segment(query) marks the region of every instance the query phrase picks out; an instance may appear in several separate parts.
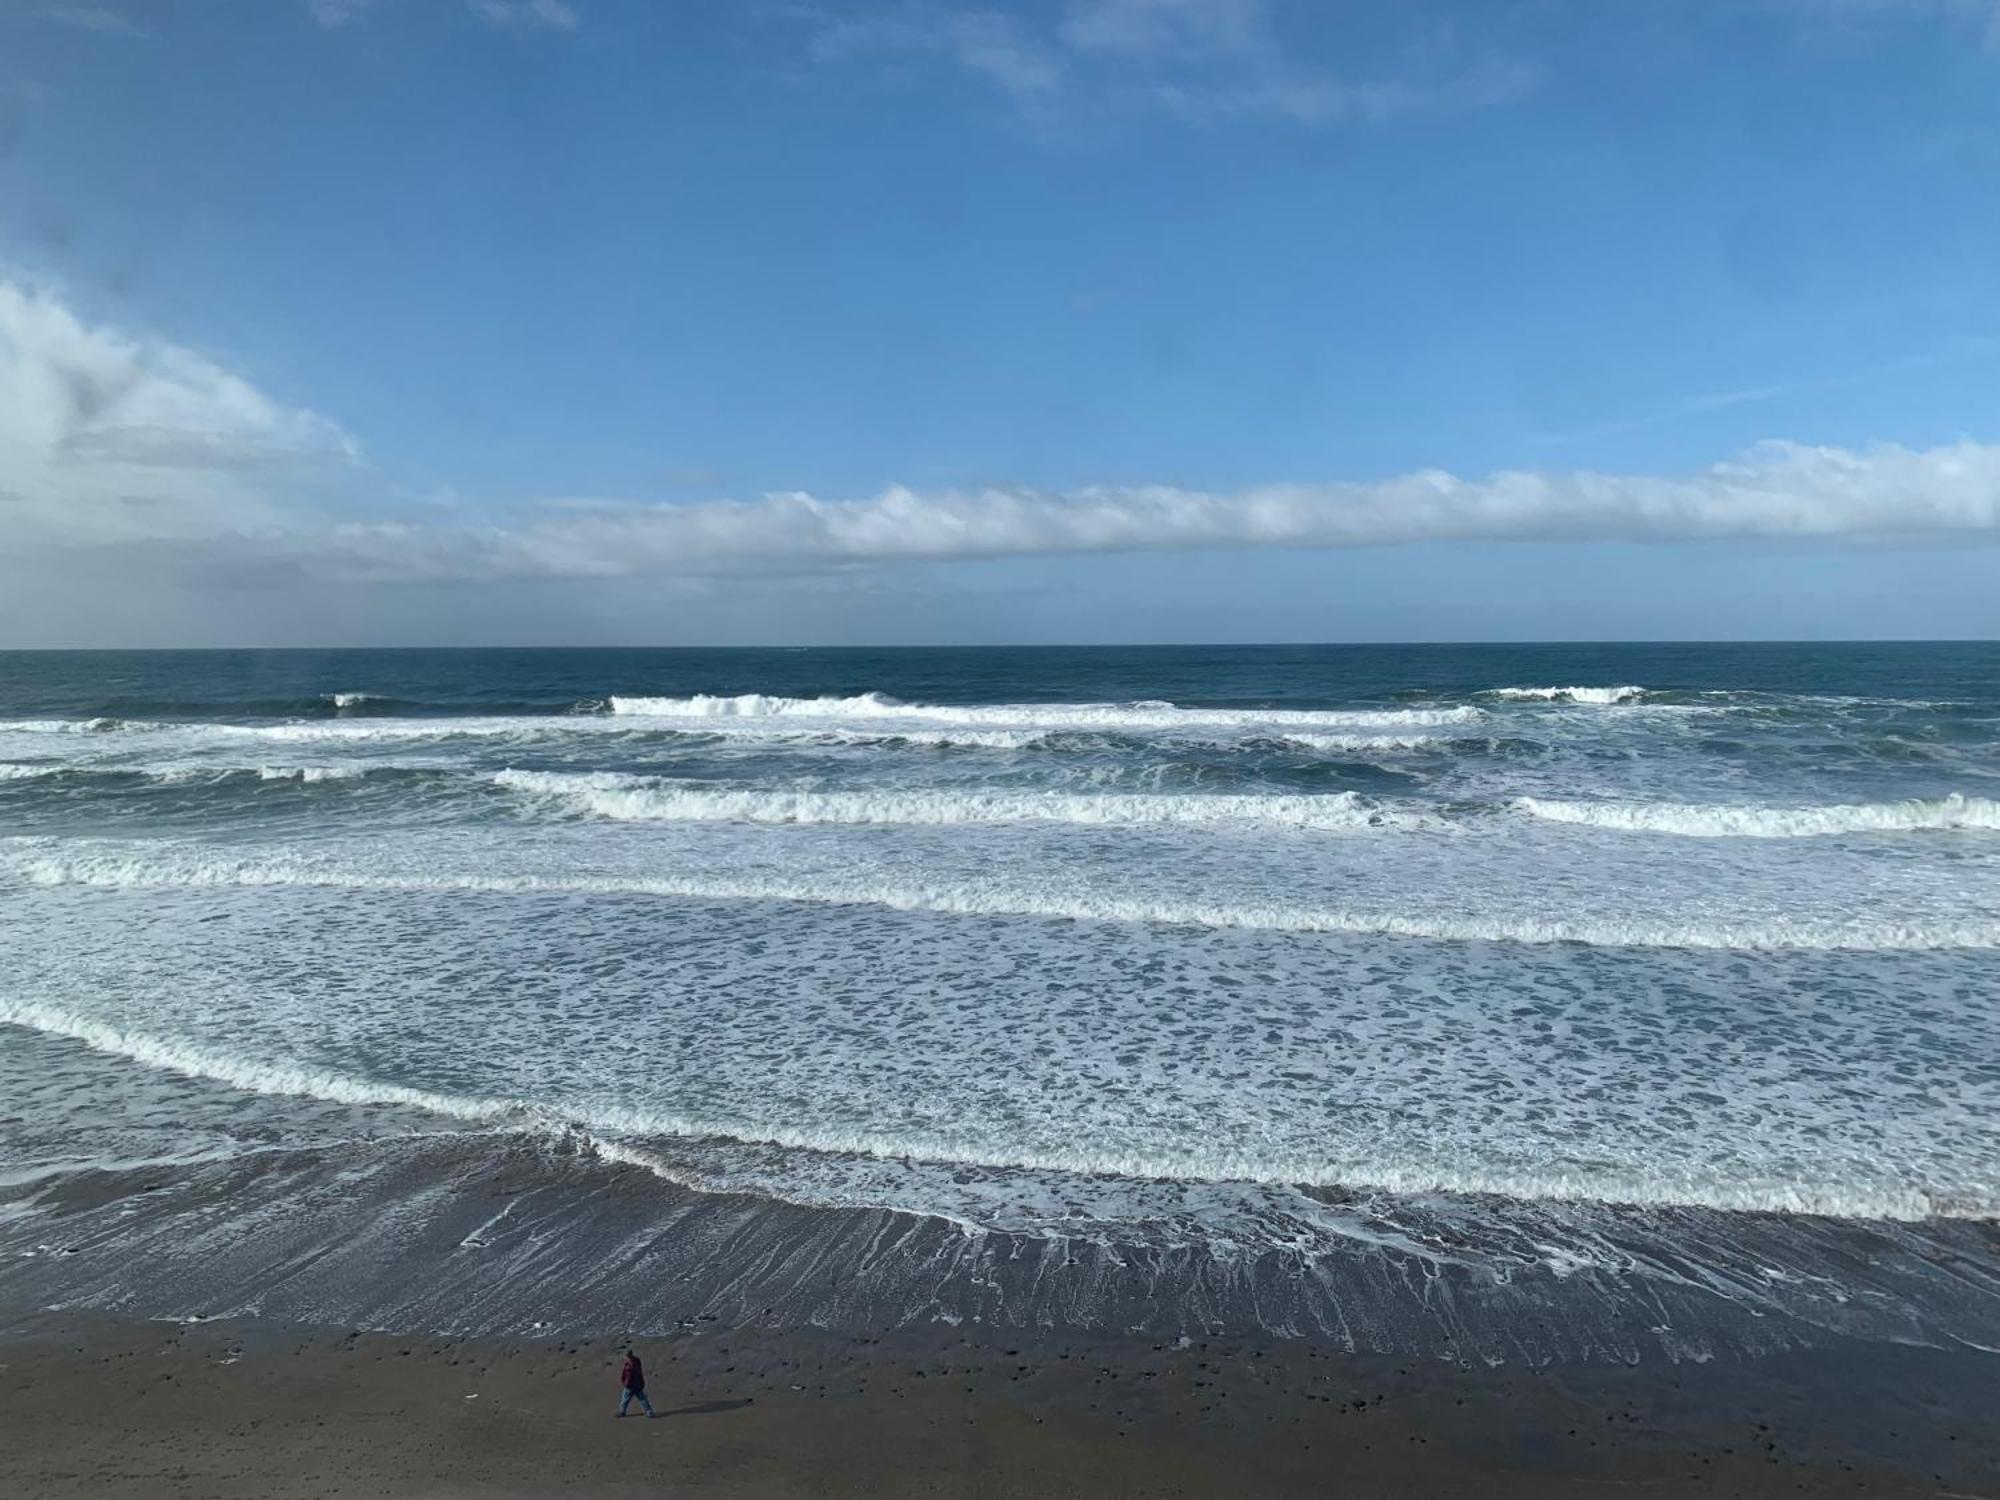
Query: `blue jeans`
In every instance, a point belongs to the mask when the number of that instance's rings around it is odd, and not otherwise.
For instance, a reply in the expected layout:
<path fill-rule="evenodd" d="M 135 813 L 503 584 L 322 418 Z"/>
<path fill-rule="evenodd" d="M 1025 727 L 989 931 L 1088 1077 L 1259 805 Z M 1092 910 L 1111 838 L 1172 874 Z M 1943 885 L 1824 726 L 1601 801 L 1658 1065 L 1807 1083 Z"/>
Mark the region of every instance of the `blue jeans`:
<path fill-rule="evenodd" d="M 617 1414 L 622 1417 L 626 1414 L 631 1403 L 636 1399 L 649 1417 L 653 1416 L 654 1412 L 646 1395 L 642 1389 L 628 1389 L 623 1390 Z"/>

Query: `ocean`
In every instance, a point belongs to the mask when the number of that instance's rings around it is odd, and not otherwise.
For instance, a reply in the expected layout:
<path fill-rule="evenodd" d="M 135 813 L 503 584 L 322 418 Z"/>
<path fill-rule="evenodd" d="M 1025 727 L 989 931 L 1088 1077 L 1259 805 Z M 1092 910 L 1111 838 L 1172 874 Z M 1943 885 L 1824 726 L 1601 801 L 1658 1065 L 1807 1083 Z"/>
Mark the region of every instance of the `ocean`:
<path fill-rule="evenodd" d="M 498 650 L 0 653 L 0 1279 L 45 1300 L 190 1315 L 238 1310 L 487 1329 L 625 1327 L 717 1305 L 837 1325 L 845 1315 L 1178 1329 L 1234 1323 L 1491 1358 L 1709 1352 L 1834 1332 L 1918 1342 L 2000 1342 L 2000 644 L 1916 643 L 820 650 Z M 604 1267 L 673 1254 L 682 1289 L 646 1314 Z"/>

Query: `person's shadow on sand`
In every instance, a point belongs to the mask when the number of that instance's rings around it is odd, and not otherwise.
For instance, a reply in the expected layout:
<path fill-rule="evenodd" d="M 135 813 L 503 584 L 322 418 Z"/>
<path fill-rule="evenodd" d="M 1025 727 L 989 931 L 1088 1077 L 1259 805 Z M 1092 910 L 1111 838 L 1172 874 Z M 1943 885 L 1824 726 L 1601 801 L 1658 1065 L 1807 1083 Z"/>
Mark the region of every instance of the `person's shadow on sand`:
<path fill-rule="evenodd" d="M 662 1418 L 714 1414 L 738 1410 L 753 1404 L 753 1398 L 742 1398 L 731 1400 L 717 1400 L 670 1410 L 663 1410 L 658 1414 Z"/>

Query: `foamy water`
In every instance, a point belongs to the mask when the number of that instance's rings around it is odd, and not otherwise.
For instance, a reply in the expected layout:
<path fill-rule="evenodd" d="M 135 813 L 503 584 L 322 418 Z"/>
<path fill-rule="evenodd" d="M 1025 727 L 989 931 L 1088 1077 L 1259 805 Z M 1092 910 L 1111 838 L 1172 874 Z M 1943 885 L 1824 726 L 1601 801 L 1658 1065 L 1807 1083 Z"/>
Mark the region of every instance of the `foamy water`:
<path fill-rule="evenodd" d="M 348 1139 L 361 1121 L 587 1136 L 602 1153 L 685 1183 L 801 1204 L 903 1209 L 976 1230 L 1265 1246 L 1355 1231 L 1297 1194 L 1333 1191 L 1805 1213 L 1912 1222 L 2000 1215 L 2000 660 L 1986 654 L 1706 659 L 1675 648 L 1496 650 L 1478 659 L 1231 653 L 797 658 L 770 654 L 349 655 L 239 681 L 198 660 L 46 669 L 0 661 L 0 1024 L 88 1048 L 113 1078 L 182 1075 L 257 1099 L 318 1100 Z M 265 1139 L 241 1120 L 187 1139 L 152 1115 L 121 1152 L 175 1159 Z M 41 1084 L 22 1161 L 88 1159 L 87 1111 L 71 1130 Z"/>

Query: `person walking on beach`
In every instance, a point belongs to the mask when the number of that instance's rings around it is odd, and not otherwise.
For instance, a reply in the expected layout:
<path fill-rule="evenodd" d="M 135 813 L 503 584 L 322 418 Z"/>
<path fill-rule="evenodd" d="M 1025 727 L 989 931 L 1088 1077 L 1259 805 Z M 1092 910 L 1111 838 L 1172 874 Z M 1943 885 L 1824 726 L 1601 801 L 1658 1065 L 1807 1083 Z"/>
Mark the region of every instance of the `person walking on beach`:
<path fill-rule="evenodd" d="M 649 1419 L 656 1415 L 645 1392 L 645 1379 L 643 1366 L 635 1350 L 628 1347 L 621 1371 L 621 1385 L 623 1389 L 616 1416 L 621 1418 L 626 1415 L 631 1403 L 636 1399 Z"/>

